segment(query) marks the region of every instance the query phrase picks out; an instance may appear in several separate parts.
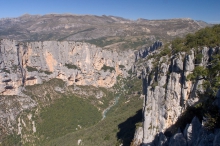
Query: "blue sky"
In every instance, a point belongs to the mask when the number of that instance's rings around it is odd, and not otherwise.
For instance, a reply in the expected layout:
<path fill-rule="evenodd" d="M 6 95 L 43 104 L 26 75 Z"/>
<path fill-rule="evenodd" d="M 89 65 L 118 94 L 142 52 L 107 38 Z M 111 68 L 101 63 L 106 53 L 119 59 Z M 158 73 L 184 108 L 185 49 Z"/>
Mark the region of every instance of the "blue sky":
<path fill-rule="evenodd" d="M 31 14 L 40 14 L 40 15 L 52 13 L 65 13 L 80 14 L 103 15 L 109 15 L 118 16 L 130 19 L 135 20 L 139 18 L 152 19 L 158 19 L 181 18 L 191 18 L 197 20 L 201 20 L 205 21 L 209 23 L 220 23 L 220 0 L 0 0 L 1 7 L 0 8 L 0 18 L 11 17 L 17 17 L 22 15 L 26 13 Z"/>

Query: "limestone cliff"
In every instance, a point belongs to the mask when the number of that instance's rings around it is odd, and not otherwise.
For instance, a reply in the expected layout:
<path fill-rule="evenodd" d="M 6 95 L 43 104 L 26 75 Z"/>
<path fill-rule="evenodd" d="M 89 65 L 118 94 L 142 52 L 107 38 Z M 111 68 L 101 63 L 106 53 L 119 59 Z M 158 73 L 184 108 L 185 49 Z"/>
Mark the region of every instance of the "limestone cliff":
<path fill-rule="evenodd" d="M 152 46 L 148 47 L 141 48 L 140 50 L 135 53 L 135 61 L 136 61 L 141 58 L 145 58 L 149 53 L 153 52 L 162 46 L 162 42 L 158 41 L 156 41 Z"/>
<path fill-rule="evenodd" d="M 0 80 L 2 81 L 0 87 L 0 91 L 1 95 L 17 95 L 21 92 L 22 86 L 32 85 L 36 84 L 40 84 L 44 81 L 47 81 L 53 78 L 58 78 L 63 80 L 69 85 L 75 84 L 78 85 L 90 85 L 108 88 L 113 86 L 116 81 L 116 78 L 118 75 L 127 76 L 127 72 L 134 61 L 134 53 L 130 50 L 122 52 L 108 51 L 86 43 L 76 42 L 66 42 L 68 41 L 61 42 L 53 41 L 37 42 L 19 43 L 13 40 L 1 40 L 0 42 L 1 46 L 0 50 L 1 60 L 1 67 Z"/>
<path fill-rule="evenodd" d="M 12 131 L 17 131 L 16 134 L 21 134 L 21 125 L 19 125 L 22 119 L 17 119 L 22 111 L 29 110 L 38 105 L 37 101 L 34 100 L 33 97 L 26 96 L 23 92 L 26 86 L 40 84 L 54 78 L 62 79 L 66 84 L 66 86 L 73 85 L 91 85 L 97 87 L 103 87 L 108 88 L 113 86 L 116 82 L 116 77 L 119 76 L 125 77 L 128 75 L 127 71 L 129 70 L 135 59 L 134 53 L 129 50 L 122 52 L 111 51 L 103 49 L 87 43 L 75 42 L 69 42 L 65 41 L 61 42 L 54 41 L 34 42 L 19 42 L 12 40 L 2 39 L 0 42 L 0 95 L 1 93 L 0 102 L 0 128 L 1 126 L 0 135 L 0 142 L 3 135 L 12 134 Z M 56 88 L 54 87 L 56 91 L 63 92 Z"/>
<path fill-rule="evenodd" d="M 74 85 L 91 85 L 95 87 L 99 87 L 110 88 L 115 84 L 118 76 L 125 78 L 128 76 L 128 72 L 135 61 L 135 55 L 133 51 L 129 50 L 119 52 L 110 50 L 103 49 L 87 43 L 64 41 L 60 42 L 56 41 L 32 42 L 20 42 L 13 40 L 2 39 L 0 42 L 0 92 L 1 96 L 0 101 L 0 128 L 1 126 L 0 135 L 0 142 L 3 135 L 12 134 L 12 131 L 16 131 L 16 134 L 21 134 L 23 119 L 19 116 L 23 111 L 38 107 L 38 100 L 42 100 L 41 102 L 46 105 L 50 103 L 45 99 L 39 95 L 38 99 L 25 95 L 23 91 L 25 91 L 27 86 L 38 84 L 41 84 L 52 79 L 57 78 L 63 80 L 67 86 Z M 150 47 L 149 46 L 150 51 L 157 50 L 160 46 L 161 42 L 157 42 Z M 80 95 L 91 95 L 97 93 L 92 93 L 80 90 Z M 61 93 L 65 91 L 59 87 L 53 87 L 56 92 Z M 97 97 L 98 98 L 104 94 L 99 90 Z M 77 87 L 75 87 L 74 93 L 78 94 Z M 36 128 L 33 126 L 33 132 L 36 132 Z M 28 136 L 23 134 L 23 138 L 27 139 L 24 137 Z M 43 94 L 47 92 L 43 90 Z M 31 119 L 28 115 L 29 121 Z"/>
<path fill-rule="evenodd" d="M 137 76 L 141 77 L 143 82 L 143 92 L 144 96 L 143 109 L 143 127 L 138 128 L 135 135 L 134 140 L 134 144 L 137 145 L 141 144 L 144 145 L 149 145 L 162 146 L 168 145 L 172 146 L 179 145 L 183 146 L 190 145 L 216 145 L 220 134 L 219 130 L 216 130 L 213 134 L 204 129 L 199 120 L 195 117 L 190 124 L 186 126 L 184 131 L 178 130 L 176 126 L 175 129 L 173 126 L 185 111 L 187 107 L 195 106 L 199 99 L 198 95 L 204 92 L 201 86 L 203 79 L 198 79 L 193 82 L 186 79 L 188 75 L 192 73 L 196 65 L 197 66 L 202 66 L 206 67 L 211 59 L 212 54 L 219 52 L 219 47 L 211 48 L 204 47 L 200 49 L 200 53 L 202 54 L 202 58 L 198 59 L 196 55 L 199 52 L 194 49 L 187 53 L 183 52 L 177 53 L 170 56 L 168 55 L 162 57 L 157 61 L 154 56 L 160 54 L 160 50 L 154 55 L 151 53 L 145 56 L 147 57 L 137 61 L 134 66 L 133 73 Z"/>

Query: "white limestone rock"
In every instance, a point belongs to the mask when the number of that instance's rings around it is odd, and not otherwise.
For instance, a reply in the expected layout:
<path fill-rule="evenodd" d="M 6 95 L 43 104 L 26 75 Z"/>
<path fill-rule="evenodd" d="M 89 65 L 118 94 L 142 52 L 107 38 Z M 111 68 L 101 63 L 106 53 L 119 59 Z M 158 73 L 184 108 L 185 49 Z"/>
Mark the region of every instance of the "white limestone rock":
<path fill-rule="evenodd" d="M 138 146 L 139 145 L 142 143 L 143 135 L 143 128 L 142 127 L 138 127 L 135 132 L 133 142 L 133 144 Z"/>

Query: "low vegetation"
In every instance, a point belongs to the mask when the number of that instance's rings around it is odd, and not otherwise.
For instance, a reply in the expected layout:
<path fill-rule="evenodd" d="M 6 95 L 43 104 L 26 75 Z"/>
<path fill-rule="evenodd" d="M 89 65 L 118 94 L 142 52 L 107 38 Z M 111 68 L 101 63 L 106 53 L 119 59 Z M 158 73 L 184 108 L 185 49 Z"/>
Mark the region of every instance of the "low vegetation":
<path fill-rule="evenodd" d="M 41 137 L 40 142 L 39 144 L 43 142 L 58 138 L 59 137 L 72 132 L 91 126 L 95 124 L 99 121 L 101 120 L 101 113 L 97 111 L 99 110 L 97 108 L 92 105 L 86 100 L 79 98 L 75 96 L 68 96 L 55 100 L 53 104 L 49 106 L 42 109 L 37 121 L 37 133 L 38 137 Z"/>
<path fill-rule="evenodd" d="M 32 72 L 36 71 L 42 73 L 44 73 L 48 75 L 49 75 L 53 73 L 47 70 L 39 70 L 36 68 L 30 66 L 26 66 L 26 68 L 28 72 Z"/>
<path fill-rule="evenodd" d="M 9 70 L 5 68 L 1 70 L 4 71 L 2 72 L 9 73 L 10 75 L 10 70 Z"/>
<path fill-rule="evenodd" d="M 187 77 L 188 80 L 199 80 L 203 79 L 204 80 L 203 85 L 203 87 L 209 96 L 215 97 L 220 86 L 220 78 L 219 74 L 220 68 L 220 54 L 215 54 L 217 55 L 213 55 L 212 60 L 209 65 L 210 66 L 205 67 L 201 66 L 196 66 L 192 74 L 189 74 Z"/>
<path fill-rule="evenodd" d="M 137 98 L 132 98 L 129 103 L 124 103 L 127 101 L 126 98 L 121 97 L 117 105 L 112 108 L 109 112 L 106 118 L 95 125 L 85 129 L 82 129 L 78 131 L 71 133 L 53 140 L 45 144 L 46 145 L 48 146 L 59 145 L 65 146 L 70 145 L 77 145 L 78 140 L 81 139 L 83 145 L 94 145 L 98 146 L 117 145 L 124 144 L 124 146 L 129 146 L 133 138 L 135 130 L 136 129 L 135 124 L 141 122 L 142 120 L 141 112 L 135 112 L 140 110 L 143 101 Z"/>
<path fill-rule="evenodd" d="M 189 54 L 190 54 L 190 50 L 193 48 L 195 49 L 196 61 L 197 64 L 201 63 L 202 53 L 201 55 L 200 48 L 203 47 L 215 47 L 220 46 L 220 25 L 216 25 L 212 27 L 207 27 L 196 32 L 197 33 L 192 34 L 188 34 L 186 37 L 182 38 L 177 38 L 172 41 L 167 43 L 162 47 L 161 48 L 159 53 L 155 54 L 149 56 L 148 59 L 152 58 L 156 58 L 154 59 L 157 60 L 164 56 L 168 55 L 169 56 L 176 54 L 180 52 L 185 52 Z"/>
<path fill-rule="evenodd" d="M 126 146 L 130 145 L 137 125 L 140 125 L 142 119 L 141 115 L 142 101 L 137 93 L 141 91 L 141 80 L 131 79 L 134 81 L 123 79 L 119 77 L 120 83 L 118 83 L 112 88 L 108 89 L 89 86 L 77 86 L 79 87 L 72 86 L 66 87 L 65 82 L 59 79 L 53 79 L 40 85 L 27 86 L 25 93 L 38 102 L 38 112 L 36 112 L 36 108 L 32 110 L 23 112 L 21 117 L 27 125 L 22 130 L 22 134 L 27 136 L 30 141 L 23 145 L 32 145 L 32 144 L 45 146 L 54 145 L 77 145 L 78 140 L 81 139 L 84 145 L 118 145 L 123 144 Z M 22 140 L 24 140 L 12 135 L 4 139 L 4 144 L 12 145 L 14 144 L 20 145 Z M 112 104 L 116 96 L 120 96 L 120 97 L 116 105 L 111 108 L 106 115 L 106 119 L 102 120 L 102 111 Z M 34 120 L 37 131 L 34 135 L 31 129 L 32 129 L 32 122 L 28 120 L 27 115 L 32 113 L 32 120 Z M 98 93 L 99 91 L 103 92 L 103 97 L 98 99 L 88 92 Z M 66 91 L 63 93 L 57 92 L 54 87 L 58 87 Z M 98 104 L 100 100 L 104 104 Z M 87 95 L 81 93 L 83 92 L 87 93 Z"/>
<path fill-rule="evenodd" d="M 76 69 L 80 70 L 81 69 L 77 66 L 73 64 L 67 64 L 66 62 L 65 66 L 69 69 Z"/>
<path fill-rule="evenodd" d="M 21 143 L 21 139 L 20 135 L 12 134 L 8 136 L 3 139 L 2 143 L 0 143 L 0 146 L 18 146 L 23 145 Z"/>
<path fill-rule="evenodd" d="M 141 80 L 139 80 L 134 85 L 128 80 L 124 80 L 122 84 L 116 84 L 113 88 L 121 91 L 117 93 L 121 95 L 120 96 L 118 103 L 114 106 L 111 109 L 107 114 L 106 118 L 100 121 L 96 124 L 90 127 L 73 132 L 58 138 L 50 141 L 44 144 L 48 146 L 59 145 L 67 146 L 68 145 L 77 145 L 78 140 L 82 140 L 82 145 L 92 145 L 101 146 L 110 145 L 114 145 L 118 146 L 122 144 L 125 146 L 129 146 L 133 138 L 135 132 L 136 126 L 141 126 L 140 124 L 142 121 L 142 114 L 141 110 L 142 106 L 142 99 L 140 99 L 138 94 L 134 94 L 130 95 L 131 91 L 128 90 L 132 90 L 136 92 L 133 88 L 137 85 L 141 84 Z M 128 88 L 128 85 L 130 85 L 133 87 Z M 119 80 L 123 80 L 120 77 Z"/>
<path fill-rule="evenodd" d="M 123 65 L 119 65 L 120 70 L 121 69 L 124 69 L 126 67 Z"/>
<path fill-rule="evenodd" d="M 197 32 L 193 34 L 189 34 L 184 38 L 177 38 L 174 40 L 173 40 L 171 44 L 172 44 L 173 53 L 176 53 L 182 51 L 188 52 L 193 48 L 198 48 L 206 46 L 209 47 L 213 47 L 220 46 L 220 25 L 216 25 L 212 27 L 207 27 L 198 31 Z"/>
<path fill-rule="evenodd" d="M 87 29 L 81 30 L 77 32 L 72 33 L 68 35 L 58 39 L 58 41 L 63 41 L 69 37 L 72 37 L 70 36 L 74 35 L 84 32 L 95 30 L 97 28 L 89 28 Z M 51 36 L 48 36 L 49 39 Z M 52 36 L 53 36 L 53 35 L 52 34 Z"/>
<path fill-rule="evenodd" d="M 85 41 L 91 44 L 93 44 L 99 47 L 105 47 L 109 45 L 116 44 L 117 44 L 118 49 L 121 50 L 132 49 L 136 49 L 142 47 L 142 46 L 147 44 L 149 45 L 153 43 L 151 40 L 144 35 L 139 35 L 141 36 L 136 35 L 138 36 L 124 37 L 106 37 L 95 39 Z"/>
<path fill-rule="evenodd" d="M 104 66 L 100 69 L 103 70 L 106 72 L 108 69 L 110 72 L 115 71 L 115 68 L 109 66 L 103 65 Z"/>
<path fill-rule="evenodd" d="M 28 72 L 30 72 L 39 71 L 35 68 L 30 66 L 26 66 Z"/>
<path fill-rule="evenodd" d="M 45 70 L 41 70 L 38 72 L 44 73 L 48 75 L 52 74 L 52 72 Z"/>

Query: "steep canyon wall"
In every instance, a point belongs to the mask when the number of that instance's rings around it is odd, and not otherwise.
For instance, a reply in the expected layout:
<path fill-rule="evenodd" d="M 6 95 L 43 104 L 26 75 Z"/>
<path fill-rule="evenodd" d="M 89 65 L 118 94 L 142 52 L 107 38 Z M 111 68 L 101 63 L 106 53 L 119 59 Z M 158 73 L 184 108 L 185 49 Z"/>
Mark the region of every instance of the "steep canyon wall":
<path fill-rule="evenodd" d="M 0 78 L 1 82 L 0 87 L 0 93 L 3 95 L 17 95 L 20 93 L 23 86 L 38 84 L 40 84 L 44 81 L 47 81 L 53 78 L 58 78 L 63 80 L 69 85 L 75 84 L 78 85 L 90 85 L 109 88 L 113 86 L 116 81 L 116 78 L 118 75 L 127 76 L 127 70 L 129 70 L 134 61 L 134 55 L 132 51 L 117 52 L 102 49 L 90 44 L 78 42 L 69 42 L 65 41 L 63 42 L 51 41 L 39 42 L 19 43 L 13 40 L 1 40 L 0 44 L 1 44 L 0 52 L 1 58 L 1 67 Z"/>
<path fill-rule="evenodd" d="M 202 56 L 201 60 L 196 59 L 196 53 L 195 49 L 191 49 L 190 53 L 181 52 L 171 56 L 166 55 L 157 60 L 153 58 L 147 58 L 144 60 L 135 63 L 133 71 L 136 75 L 142 78 L 143 84 L 143 92 L 144 96 L 143 109 L 143 127 L 139 127 L 136 131 L 134 139 L 134 145 L 153 145 L 157 146 L 161 145 L 180 145 L 184 146 L 189 145 L 216 145 L 220 134 L 217 129 L 213 134 L 204 129 L 200 121 L 195 117 L 182 131 L 176 127 L 171 128 L 183 114 L 187 108 L 195 105 L 199 100 L 199 94 L 204 93 L 203 89 L 201 85 L 203 81 L 202 79 L 198 79 L 194 81 L 187 80 L 187 76 L 192 73 L 196 66 L 201 66 L 205 67 L 209 64 L 212 54 L 219 52 L 219 48 L 211 48 L 203 47 L 200 52 Z M 155 53 L 159 55 L 159 52 Z"/>

